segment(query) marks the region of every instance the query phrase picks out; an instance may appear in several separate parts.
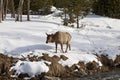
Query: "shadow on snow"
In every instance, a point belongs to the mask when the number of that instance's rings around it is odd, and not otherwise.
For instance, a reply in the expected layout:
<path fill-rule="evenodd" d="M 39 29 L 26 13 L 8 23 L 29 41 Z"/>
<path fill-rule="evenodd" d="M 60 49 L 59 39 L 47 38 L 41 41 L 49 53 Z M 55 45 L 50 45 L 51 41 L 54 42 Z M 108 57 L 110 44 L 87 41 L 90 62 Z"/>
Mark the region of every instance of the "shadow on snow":
<path fill-rule="evenodd" d="M 16 55 L 20 55 L 22 53 L 28 52 L 32 51 L 32 52 L 36 50 L 47 50 L 52 49 L 52 47 L 44 44 L 40 44 L 36 45 L 32 45 L 23 47 L 19 47 L 9 52 L 6 53 L 9 53 L 15 56 Z"/>

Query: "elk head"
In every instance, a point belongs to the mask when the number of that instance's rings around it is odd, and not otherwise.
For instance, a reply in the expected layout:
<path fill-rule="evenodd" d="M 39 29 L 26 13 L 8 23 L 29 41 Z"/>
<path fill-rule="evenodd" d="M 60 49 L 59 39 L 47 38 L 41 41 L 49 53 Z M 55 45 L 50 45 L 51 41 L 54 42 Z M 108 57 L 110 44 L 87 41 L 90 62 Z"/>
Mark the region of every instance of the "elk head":
<path fill-rule="evenodd" d="M 46 33 L 47 36 L 46 43 L 50 42 L 51 43 L 55 42 L 54 41 L 53 36 L 55 35 L 53 34 L 48 34 Z"/>

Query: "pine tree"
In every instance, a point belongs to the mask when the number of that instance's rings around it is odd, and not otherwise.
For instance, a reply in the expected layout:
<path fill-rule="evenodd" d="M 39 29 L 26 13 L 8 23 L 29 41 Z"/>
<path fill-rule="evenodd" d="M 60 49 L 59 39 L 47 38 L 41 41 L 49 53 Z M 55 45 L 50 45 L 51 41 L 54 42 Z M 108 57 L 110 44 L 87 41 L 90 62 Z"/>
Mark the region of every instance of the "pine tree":
<path fill-rule="evenodd" d="M 74 5 L 74 11 L 73 11 L 76 17 L 77 21 L 76 20 L 77 24 L 77 28 L 79 28 L 79 16 L 81 16 L 81 18 L 82 18 L 88 14 L 90 10 L 90 8 L 89 1 L 87 0 L 75 0 Z"/>
<path fill-rule="evenodd" d="M 120 18 L 120 8 L 119 10 L 120 6 L 120 0 L 95 0 L 94 4 L 93 5 L 93 12 L 98 15 L 106 16 L 114 18 Z"/>
<path fill-rule="evenodd" d="M 70 17 L 66 20 L 66 18 L 64 22 L 64 23 L 68 23 L 66 24 L 71 23 L 72 23 L 76 22 L 77 24 L 77 28 L 79 28 L 79 18 L 80 20 L 79 16 L 85 17 L 83 16 L 87 15 L 90 10 L 90 8 L 89 1 L 87 0 L 68 0 L 64 1 L 65 6 L 64 4 L 65 9 L 66 8 L 64 12 L 65 13 Z M 65 3 L 66 1 L 66 5 Z"/>
<path fill-rule="evenodd" d="M 40 14 L 48 14 L 52 11 L 50 10 L 52 5 L 53 5 L 53 1 L 51 0 L 31 0 L 31 4 L 29 5 L 31 5 L 31 9 L 33 12 L 37 12 L 41 11 L 42 13 Z"/>

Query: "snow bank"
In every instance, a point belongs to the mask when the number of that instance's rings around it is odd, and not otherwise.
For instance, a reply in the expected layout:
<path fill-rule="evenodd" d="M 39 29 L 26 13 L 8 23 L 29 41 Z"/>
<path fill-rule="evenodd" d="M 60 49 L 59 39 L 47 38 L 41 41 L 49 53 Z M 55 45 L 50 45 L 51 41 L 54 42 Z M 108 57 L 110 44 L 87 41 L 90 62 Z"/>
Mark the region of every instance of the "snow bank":
<path fill-rule="evenodd" d="M 23 61 L 18 61 L 15 66 L 11 67 L 11 70 L 15 70 L 16 71 L 14 76 L 16 76 L 20 74 L 21 73 L 26 73 L 31 77 L 35 77 L 35 75 L 38 75 L 42 73 L 43 72 L 48 72 L 49 71 L 49 67 L 45 65 L 47 64 L 44 63 L 44 61 L 37 62 Z"/>
<path fill-rule="evenodd" d="M 101 66 L 102 66 L 101 62 L 97 60 L 97 57 L 96 56 L 92 54 L 88 54 L 84 53 L 78 54 L 74 53 L 73 55 L 73 53 L 69 53 L 69 54 L 64 55 L 69 58 L 65 61 L 61 59 L 61 60 L 58 62 L 64 66 L 69 66 L 70 67 L 74 64 L 76 64 L 80 62 L 78 61 L 84 62 L 86 65 L 86 63 L 95 61 L 100 64 L 98 65 Z"/>

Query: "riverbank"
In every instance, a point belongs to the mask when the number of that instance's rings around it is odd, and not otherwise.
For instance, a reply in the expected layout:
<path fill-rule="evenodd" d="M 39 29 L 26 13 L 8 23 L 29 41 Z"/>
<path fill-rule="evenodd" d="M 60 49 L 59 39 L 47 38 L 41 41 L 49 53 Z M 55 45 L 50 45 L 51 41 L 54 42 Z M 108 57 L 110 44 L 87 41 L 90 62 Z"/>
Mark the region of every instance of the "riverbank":
<path fill-rule="evenodd" d="M 103 65 L 101 68 L 98 68 L 98 66 L 96 62 L 90 62 L 86 64 L 82 63 L 84 62 L 80 62 L 77 64 L 75 64 L 70 67 L 66 66 L 64 67 L 60 64 L 57 62 L 61 59 L 65 60 L 69 59 L 65 56 L 61 55 L 61 57 L 55 56 L 51 57 L 46 54 L 42 54 L 44 55 L 40 57 L 35 56 L 31 57 L 30 56 L 25 58 L 26 57 L 22 58 L 16 58 L 5 56 L 7 55 L 0 54 L 0 80 L 24 80 L 22 79 L 29 80 L 119 80 L 120 78 L 120 65 L 114 66 L 114 64 L 109 64 L 111 63 L 109 59 L 105 58 L 105 56 L 101 55 L 102 58 L 100 58 Z M 37 61 L 46 60 L 46 63 L 45 64 L 49 66 L 49 71 L 46 73 L 42 73 L 38 75 L 37 75 L 34 77 L 30 77 L 29 74 L 25 73 L 16 74 L 16 70 L 11 70 L 11 67 L 15 66 L 18 63 L 16 62 L 22 61 L 27 61 L 25 60 L 30 60 L 32 62 L 36 61 L 37 63 Z M 20 67 L 22 67 L 22 65 L 26 65 L 24 64 L 26 63 L 22 62 Z M 48 64 L 47 61 L 51 62 L 51 64 Z M 102 71 L 102 67 L 104 67 L 103 69 Z M 80 67 L 77 66 L 79 65 Z M 16 76 L 11 76 L 14 75 Z M 117 57 L 116 59 L 118 59 Z M 107 61 L 108 59 L 108 63 Z M 99 70 L 96 70 L 97 69 Z"/>

